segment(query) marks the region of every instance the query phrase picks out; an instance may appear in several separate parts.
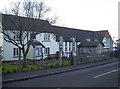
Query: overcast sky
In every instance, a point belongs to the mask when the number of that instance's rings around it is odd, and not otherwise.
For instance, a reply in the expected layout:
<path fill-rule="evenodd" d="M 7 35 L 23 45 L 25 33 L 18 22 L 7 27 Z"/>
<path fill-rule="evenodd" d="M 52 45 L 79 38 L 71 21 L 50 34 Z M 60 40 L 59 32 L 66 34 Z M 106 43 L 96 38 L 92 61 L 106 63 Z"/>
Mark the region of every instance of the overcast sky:
<path fill-rule="evenodd" d="M 80 29 L 87 30 L 97 31 L 100 30 L 109 30 L 110 33 L 113 39 L 114 36 L 116 40 L 118 37 L 118 1 L 120 1 L 120 0 L 41 0 L 44 1 L 52 10 L 53 15 L 55 15 L 59 17 L 59 23 L 56 25 L 59 25 L 67 27 Z M 3 10 L 4 8 L 9 6 L 9 2 L 18 1 L 23 1 L 21 0 L 2 0 L 0 4 L 0 10 Z"/>

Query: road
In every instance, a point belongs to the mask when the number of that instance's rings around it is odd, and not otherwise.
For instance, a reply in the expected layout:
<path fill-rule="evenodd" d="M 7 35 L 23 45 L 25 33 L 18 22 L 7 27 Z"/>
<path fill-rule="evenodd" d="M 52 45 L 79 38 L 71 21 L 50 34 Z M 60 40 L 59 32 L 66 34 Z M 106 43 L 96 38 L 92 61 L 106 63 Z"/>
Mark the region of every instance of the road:
<path fill-rule="evenodd" d="M 118 73 L 119 69 L 118 66 L 118 62 L 112 62 L 114 63 L 105 64 L 107 65 L 102 65 L 94 67 L 83 69 L 73 71 L 57 74 L 41 77 L 27 80 L 21 81 L 12 82 L 6 83 L 3 84 L 3 87 L 118 87 Z"/>

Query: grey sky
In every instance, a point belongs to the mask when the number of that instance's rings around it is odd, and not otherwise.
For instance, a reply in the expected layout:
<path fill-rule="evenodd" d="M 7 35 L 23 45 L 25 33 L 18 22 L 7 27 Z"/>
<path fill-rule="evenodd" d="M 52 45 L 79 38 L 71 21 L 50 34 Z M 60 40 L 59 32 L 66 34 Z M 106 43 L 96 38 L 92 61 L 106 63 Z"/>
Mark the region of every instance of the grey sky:
<path fill-rule="evenodd" d="M 112 36 L 112 39 L 114 36 L 116 40 L 118 37 L 118 1 L 120 1 L 120 0 L 41 0 L 43 1 L 50 7 L 52 8 L 52 15 L 56 15 L 61 18 L 59 18 L 59 23 L 56 25 L 59 25 L 67 27 L 80 29 L 87 30 L 94 30 L 92 31 L 99 30 L 109 30 L 109 31 Z M 18 1 L 23 1 L 21 0 L 2 0 L 0 4 L 0 10 L 3 10 L 3 8 L 8 7 L 9 3 L 7 2 Z M 40 0 L 36 0 L 38 1 Z"/>

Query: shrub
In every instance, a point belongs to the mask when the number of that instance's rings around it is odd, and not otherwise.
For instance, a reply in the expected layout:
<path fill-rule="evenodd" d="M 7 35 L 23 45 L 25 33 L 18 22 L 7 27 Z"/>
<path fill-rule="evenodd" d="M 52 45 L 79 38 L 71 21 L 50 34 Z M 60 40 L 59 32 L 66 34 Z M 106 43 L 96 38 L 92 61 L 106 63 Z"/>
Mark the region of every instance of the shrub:
<path fill-rule="evenodd" d="M 32 67 L 29 69 L 34 70 Z"/>
<path fill-rule="evenodd" d="M 59 62 L 55 62 L 53 65 L 53 68 L 57 68 L 60 67 L 60 63 Z"/>
<path fill-rule="evenodd" d="M 15 69 L 13 72 L 16 73 L 19 71 Z"/>
<path fill-rule="evenodd" d="M 69 60 L 63 60 L 63 64 L 64 66 L 68 66 L 71 65 L 71 61 Z"/>
<path fill-rule="evenodd" d="M 11 71 L 7 70 L 7 74 L 10 74 L 10 72 Z"/>
<path fill-rule="evenodd" d="M 2 68 L 2 72 L 3 71 L 6 69 Z"/>
<path fill-rule="evenodd" d="M 47 67 L 49 68 L 53 68 L 53 62 L 52 64 L 48 64 Z"/>

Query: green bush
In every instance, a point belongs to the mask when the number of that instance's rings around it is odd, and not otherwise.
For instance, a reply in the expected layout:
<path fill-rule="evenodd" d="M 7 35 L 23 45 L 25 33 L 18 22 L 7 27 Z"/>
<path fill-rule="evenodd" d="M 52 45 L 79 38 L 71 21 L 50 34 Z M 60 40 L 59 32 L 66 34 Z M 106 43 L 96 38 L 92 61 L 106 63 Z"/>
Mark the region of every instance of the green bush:
<path fill-rule="evenodd" d="M 2 68 L 2 72 L 3 71 L 6 69 Z"/>
<path fill-rule="evenodd" d="M 52 63 L 49 63 L 49 64 L 39 64 L 39 65 L 36 65 L 34 64 L 33 66 L 31 63 L 30 65 L 26 65 L 24 66 L 24 65 L 19 66 L 19 65 L 10 65 L 10 64 L 4 64 L 2 65 L 2 74 L 16 73 L 21 71 L 22 72 L 22 71 L 32 71 L 32 70 L 47 69 L 47 68 L 59 68 L 60 67 L 60 60 L 57 60 Z M 63 66 L 68 66 L 71 65 L 71 61 L 67 59 L 67 60 L 66 59 L 63 60 Z M 20 68 L 20 69 L 19 68 Z M 20 71 L 19 70 L 20 70 Z"/>
<path fill-rule="evenodd" d="M 19 71 L 15 69 L 14 72 L 15 73 L 17 73 Z"/>
<path fill-rule="evenodd" d="M 63 64 L 64 66 L 68 66 L 71 65 L 71 61 L 69 60 L 63 60 Z"/>
<path fill-rule="evenodd" d="M 33 70 L 32 66 L 31 68 L 30 66 L 30 70 Z"/>
<path fill-rule="evenodd" d="M 7 70 L 7 74 L 10 74 L 10 72 L 11 71 Z"/>
<path fill-rule="evenodd" d="M 53 68 L 57 68 L 60 67 L 60 63 L 59 62 L 55 62 L 53 65 Z"/>
<path fill-rule="evenodd" d="M 53 68 L 53 62 L 52 64 L 48 64 L 47 67 L 49 68 Z"/>

